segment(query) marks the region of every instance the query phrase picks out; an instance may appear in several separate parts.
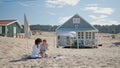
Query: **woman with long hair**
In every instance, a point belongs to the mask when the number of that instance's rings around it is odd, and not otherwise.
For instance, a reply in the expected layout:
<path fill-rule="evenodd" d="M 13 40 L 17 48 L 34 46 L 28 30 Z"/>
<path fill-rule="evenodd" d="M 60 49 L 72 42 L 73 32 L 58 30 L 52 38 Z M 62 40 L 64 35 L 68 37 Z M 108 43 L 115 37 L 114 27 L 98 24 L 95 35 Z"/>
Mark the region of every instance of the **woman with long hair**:
<path fill-rule="evenodd" d="M 32 51 L 31 58 L 36 59 L 37 58 L 41 58 L 42 56 L 40 54 L 40 47 L 42 40 L 39 38 L 38 37 L 35 41 L 35 43 L 32 48 Z"/>

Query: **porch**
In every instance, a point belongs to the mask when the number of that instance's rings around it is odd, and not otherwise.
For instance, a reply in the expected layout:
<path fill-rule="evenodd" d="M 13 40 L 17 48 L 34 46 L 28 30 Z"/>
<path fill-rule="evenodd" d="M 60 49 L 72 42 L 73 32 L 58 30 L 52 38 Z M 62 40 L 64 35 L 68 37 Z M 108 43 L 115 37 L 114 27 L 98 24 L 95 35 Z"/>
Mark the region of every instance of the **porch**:
<path fill-rule="evenodd" d="M 97 32 L 91 31 L 88 32 L 88 31 L 84 32 L 78 32 L 74 33 L 74 37 L 73 34 L 71 37 L 70 33 L 62 34 L 58 36 L 57 41 L 57 45 L 60 46 L 71 46 L 79 48 L 80 47 L 96 47 L 98 43 L 97 40 Z"/>

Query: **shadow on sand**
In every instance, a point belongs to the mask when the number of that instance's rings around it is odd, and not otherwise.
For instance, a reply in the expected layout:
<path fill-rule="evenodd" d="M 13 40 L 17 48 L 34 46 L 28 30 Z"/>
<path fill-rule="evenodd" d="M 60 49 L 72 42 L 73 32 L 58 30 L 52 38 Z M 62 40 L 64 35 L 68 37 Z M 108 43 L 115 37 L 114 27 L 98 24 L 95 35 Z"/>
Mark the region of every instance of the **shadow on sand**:
<path fill-rule="evenodd" d="M 72 47 L 74 46 L 70 47 L 72 46 L 66 46 L 62 48 L 73 49 L 78 49 L 78 47 L 76 46 Z M 79 47 L 79 49 L 92 49 L 97 48 L 99 47 Z"/>
<path fill-rule="evenodd" d="M 20 59 L 8 61 L 11 62 L 16 62 L 25 61 L 33 59 L 42 59 L 40 58 L 32 58 L 29 56 L 25 57 Z"/>
<path fill-rule="evenodd" d="M 30 56 L 23 58 L 20 59 L 8 61 L 11 62 L 15 62 L 26 61 L 32 58 L 28 57 Z"/>
<path fill-rule="evenodd" d="M 120 46 L 120 42 L 116 42 L 112 44 L 114 44 L 114 46 Z"/>

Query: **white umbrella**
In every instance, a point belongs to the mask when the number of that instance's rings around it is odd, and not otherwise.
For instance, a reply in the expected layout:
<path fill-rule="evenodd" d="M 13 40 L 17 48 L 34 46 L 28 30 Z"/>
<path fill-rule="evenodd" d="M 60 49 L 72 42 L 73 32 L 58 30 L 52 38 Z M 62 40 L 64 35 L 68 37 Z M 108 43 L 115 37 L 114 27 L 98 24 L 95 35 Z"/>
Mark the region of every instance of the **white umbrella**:
<path fill-rule="evenodd" d="M 70 33 L 69 31 L 69 36 L 72 37 L 76 37 L 76 32 L 75 31 L 71 31 Z"/>

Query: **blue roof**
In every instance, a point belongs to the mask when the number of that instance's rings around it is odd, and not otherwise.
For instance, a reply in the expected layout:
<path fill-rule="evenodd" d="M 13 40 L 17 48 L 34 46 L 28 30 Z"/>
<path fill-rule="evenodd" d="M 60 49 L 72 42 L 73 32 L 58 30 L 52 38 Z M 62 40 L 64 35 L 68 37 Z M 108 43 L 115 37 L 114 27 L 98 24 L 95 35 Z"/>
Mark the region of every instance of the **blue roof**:
<path fill-rule="evenodd" d="M 62 25 L 57 28 L 57 31 L 85 31 L 92 30 L 99 31 L 97 29 L 86 21 L 77 14 L 76 14 L 72 17 Z M 80 23 L 77 23 L 77 28 L 75 28 L 75 23 L 73 23 L 73 18 L 80 18 Z"/>

